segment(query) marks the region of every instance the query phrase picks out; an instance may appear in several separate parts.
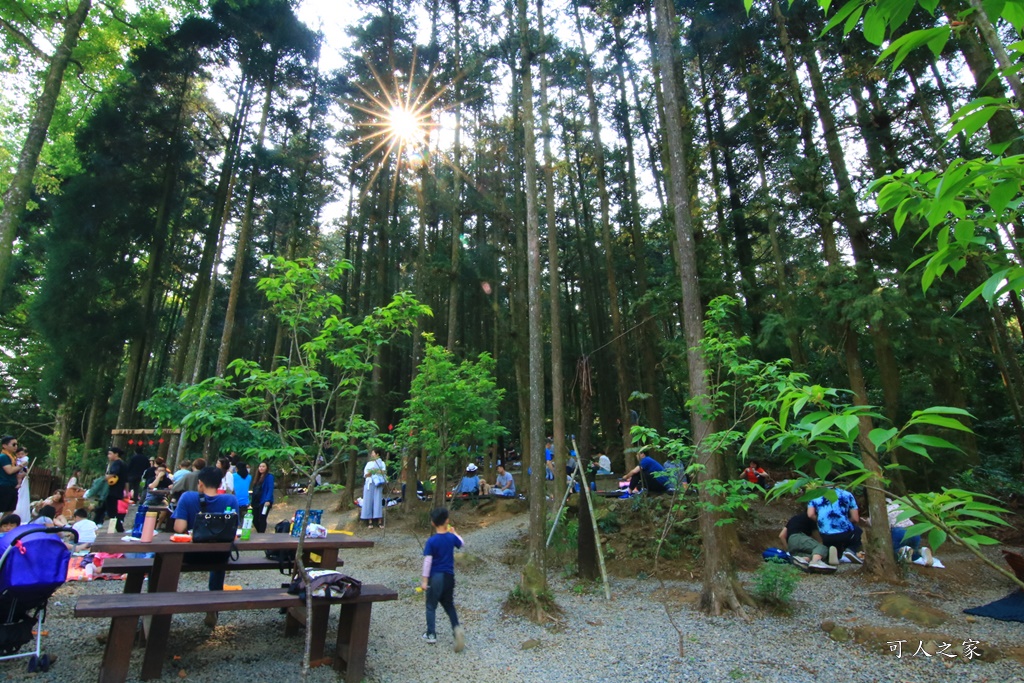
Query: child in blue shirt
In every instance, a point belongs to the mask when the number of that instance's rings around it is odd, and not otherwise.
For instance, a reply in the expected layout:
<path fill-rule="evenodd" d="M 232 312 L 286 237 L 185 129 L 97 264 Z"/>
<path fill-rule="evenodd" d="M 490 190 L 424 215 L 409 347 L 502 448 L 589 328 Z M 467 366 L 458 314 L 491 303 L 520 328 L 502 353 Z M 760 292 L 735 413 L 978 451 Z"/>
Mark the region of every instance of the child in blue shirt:
<path fill-rule="evenodd" d="M 421 589 L 426 592 L 426 613 L 427 631 L 422 638 L 429 644 L 436 644 L 435 616 L 438 603 L 443 607 L 450 620 L 453 630 L 455 652 L 461 652 L 465 645 L 464 630 L 459 623 L 453 600 L 454 586 L 454 548 L 463 548 L 463 541 L 448 524 L 449 514 L 447 508 L 437 508 L 431 512 L 431 520 L 434 532 L 424 546 L 423 554 L 424 558 L 421 582 Z"/>

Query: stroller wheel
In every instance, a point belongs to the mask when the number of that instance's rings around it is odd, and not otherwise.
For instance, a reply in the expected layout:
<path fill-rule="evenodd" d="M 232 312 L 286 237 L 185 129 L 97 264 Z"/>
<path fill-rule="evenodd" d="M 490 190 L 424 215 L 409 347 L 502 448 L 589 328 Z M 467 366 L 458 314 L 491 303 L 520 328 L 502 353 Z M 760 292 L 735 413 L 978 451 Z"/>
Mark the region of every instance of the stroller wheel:
<path fill-rule="evenodd" d="M 39 670 L 43 672 L 47 672 L 50 668 L 51 662 L 49 655 L 44 653 L 39 660 Z"/>
<path fill-rule="evenodd" d="M 40 660 L 36 655 L 32 655 L 28 663 L 28 673 L 36 673 L 39 669 Z"/>

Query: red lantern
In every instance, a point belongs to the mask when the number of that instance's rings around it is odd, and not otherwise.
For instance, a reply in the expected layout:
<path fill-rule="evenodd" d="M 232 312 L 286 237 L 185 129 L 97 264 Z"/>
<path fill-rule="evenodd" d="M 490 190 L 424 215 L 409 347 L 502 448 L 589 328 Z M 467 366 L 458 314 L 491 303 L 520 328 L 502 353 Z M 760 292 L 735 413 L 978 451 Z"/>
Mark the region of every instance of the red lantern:
<path fill-rule="evenodd" d="M 393 431 L 393 424 L 389 424 L 388 427 L 388 432 Z"/>
<path fill-rule="evenodd" d="M 162 438 L 161 437 L 158 441 L 158 443 L 162 444 L 164 443 L 164 439 Z"/>
<path fill-rule="evenodd" d="M 154 445 L 154 441 L 153 440 L 149 440 L 149 444 L 150 446 Z"/>
<path fill-rule="evenodd" d="M 133 445 L 134 443 L 135 442 L 131 439 L 129 439 L 128 442 L 129 445 Z"/>

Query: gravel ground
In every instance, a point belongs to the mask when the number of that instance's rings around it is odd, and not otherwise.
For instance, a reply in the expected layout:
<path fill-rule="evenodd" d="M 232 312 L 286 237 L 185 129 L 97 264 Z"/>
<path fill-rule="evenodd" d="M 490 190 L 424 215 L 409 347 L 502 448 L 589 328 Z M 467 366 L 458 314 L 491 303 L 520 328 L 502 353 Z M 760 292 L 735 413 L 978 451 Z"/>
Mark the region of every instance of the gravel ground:
<path fill-rule="evenodd" d="M 563 613 L 561 622 L 543 627 L 503 612 L 502 604 L 518 579 L 518 569 L 505 562 L 509 542 L 521 536 L 527 527 L 525 514 L 463 533 L 468 549 L 457 565 L 456 605 L 467 634 L 467 650 L 453 653 L 451 632 L 442 610 L 438 610 L 438 645 L 429 647 L 419 638 L 424 631 L 423 598 L 416 592 L 423 536 L 392 528 L 361 533 L 378 542 L 373 549 L 344 553 L 345 571 L 367 582 L 397 587 L 400 600 L 374 606 L 366 677 L 370 682 L 531 681 L 801 681 L 814 682 L 837 676 L 844 681 L 1024 681 L 1024 667 L 1010 659 L 995 663 L 973 661 L 877 654 L 853 644 L 832 642 L 820 629 L 821 621 L 901 626 L 877 612 L 878 595 L 871 596 L 854 567 L 844 566 L 833 576 L 807 575 L 800 582 L 792 617 L 757 616 L 748 622 L 734 616 L 706 617 L 685 602 L 700 586 L 691 582 L 659 582 L 652 578 L 611 579 L 612 602 L 605 601 L 602 590 L 574 590 L 575 583 L 552 572 L 551 586 Z M 175 615 L 170 650 L 178 658 L 164 666 L 164 680 L 208 682 L 295 680 L 298 676 L 302 639 L 283 637 L 283 616 L 272 610 L 221 614 L 220 626 L 211 630 L 202 624 L 202 615 Z M 12 680 L 76 682 L 96 680 L 107 622 L 73 618 L 72 611 L 77 594 L 122 591 L 121 582 L 68 583 L 51 599 L 44 649 L 60 659 L 48 674 L 25 675 L 25 660 L 0 663 L 0 675 Z M 1024 624 L 981 619 L 968 624 L 959 610 L 1006 595 L 1004 588 L 932 602 L 953 618 L 937 631 L 1007 647 L 1024 645 Z M 265 571 L 229 573 L 228 583 L 255 587 L 276 585 L 281 577 Z M 206 575 L 184 574 L 183 590 L 203 590 Z M 326 666 L 310 673 L 310 682 L 338 680 Z M 910 588 L 927 589 L 927 579 L 911 577 Z M 131 672 L 139 673 L 142 651 L 133 653 Z"/>

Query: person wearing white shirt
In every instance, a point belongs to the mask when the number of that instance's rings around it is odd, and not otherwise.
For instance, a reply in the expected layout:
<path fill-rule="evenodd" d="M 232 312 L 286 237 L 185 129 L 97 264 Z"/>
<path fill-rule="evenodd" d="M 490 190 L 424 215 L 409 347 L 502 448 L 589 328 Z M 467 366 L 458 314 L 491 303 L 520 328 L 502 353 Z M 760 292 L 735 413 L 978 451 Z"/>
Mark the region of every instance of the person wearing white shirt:
<path fill-rule="evenodd" d="M 75 511 L 75 521 L 72 527 L 78 534 L 78 540 L 77 544 L 65 544 L 72 550 L 82 550 L 88 548 L 95 541 L 98 527 L 96 523 L 88 519 L 88 513 L 84 508 L 80 508 Z"/>
<path fill-rule="evenodd" d="M 220 488 L 226 493 L 233 495 L 235 490 L 233 473 L 235 468 L 231 465 L 230 459 L 226 457 L 218 458 L 217 464 L 218 468 L 222 471 L 223 475 L 222 483 Z"/>

